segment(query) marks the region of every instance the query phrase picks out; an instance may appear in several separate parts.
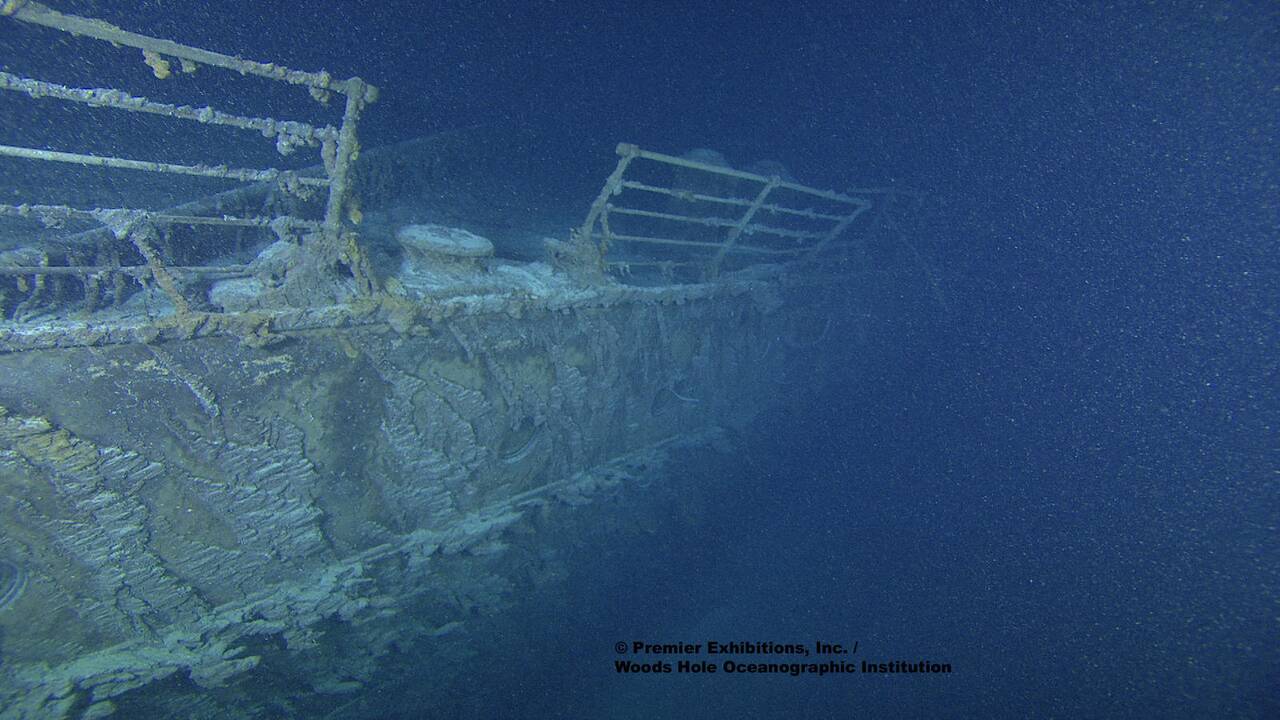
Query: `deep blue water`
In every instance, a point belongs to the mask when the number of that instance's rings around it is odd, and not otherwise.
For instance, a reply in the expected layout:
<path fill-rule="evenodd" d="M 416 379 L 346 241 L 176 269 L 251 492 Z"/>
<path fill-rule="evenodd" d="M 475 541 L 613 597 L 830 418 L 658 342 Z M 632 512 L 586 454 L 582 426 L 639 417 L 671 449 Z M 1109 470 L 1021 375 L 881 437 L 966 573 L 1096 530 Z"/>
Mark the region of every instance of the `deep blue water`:
<path fill-rule="evenodd" d="M 616 577 L 596 578 L 559 622 L 583 641 L 540 648 L 548 663 L 504 694 L 497 678 L 478 678 L 498 717 L 588 717 L 627 704 L 635 717 L 1280 717 L 1280 447 L 1277 367 L 1280 363 L 1280 6 L 1272 2 L 1122 3 L 600 3 L 392 2 L 301 5 L 230 0 L 196 8 L 153 1 L 134 14 L 98 3 L 65 6 L 141 31 L 298 66 L 359 75 L 385 88 L 365 123 L 368 146 L 483 123 L 525 124 L 546 138 L 543 159 L 573 176 L 544 178 L 575 198 L 607 173 L 618 140 L 673 152 L 710 146 L 733 158 L 775 157 L 816 187 L 897 186 L 929 194 L 929 214 L 913 227 L 915 241 L 939 273 L 948 308 L 907 300 L 899 306 L 902 327 L 872 337 L 876 364 L 802 413 L 767 418 L 748 466 L 705 536 L 672 539 L 670 548 L 626 551 Z M 825 678 L 619 678 L 600 669 L 615 637 L 699 629 L 858 639 L 864 654 L 951 661 L 950 676 Z M 624 577 L 643 579 L 644 592 L 629 592 Z"/>

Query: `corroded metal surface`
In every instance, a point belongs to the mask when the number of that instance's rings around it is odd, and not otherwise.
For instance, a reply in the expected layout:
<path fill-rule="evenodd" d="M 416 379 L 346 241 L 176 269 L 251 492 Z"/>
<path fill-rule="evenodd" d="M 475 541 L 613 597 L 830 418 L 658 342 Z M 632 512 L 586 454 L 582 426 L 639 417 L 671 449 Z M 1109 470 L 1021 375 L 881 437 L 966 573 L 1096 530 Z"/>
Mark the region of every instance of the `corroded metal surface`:
<path fill-rule="evenodd" d="M 404 633 L 402 615 L 432 597 L 433 625 L 416 633 L 430 639 L 508 602 L 514 578 L 540 574 L 526 556 L 556 542 L 557 529 L 540 524 L 625 486 L 661 484 L 670 453 L 701 447 L 751 419 L 771 398 L 765 389 L 786 359 L 787 314 L 767 285 L 758 284 L 730 293 L 681 298 L 639 294 L 614 302 L 456 315 L 442 320 L 286 333 L 269 347 L 249 348 L 234 336 L 195 337 L 186 341 L 38 350 L 0 356 L 0 472 L 8 481 L 0 502 L 1 552 L 30 573 L 27 590 L 0 619 L 4 640 L 0 703 L 7 717 L 77 717 L 91 707 L 100 714 L 147 696 L 155 682 L 181 673 L 205 690 L 251 682 L 256 673 L 297 661 L 337 632 L 371 669 L 388 653 L 385 633 Z M 324 680 L 358 695 L 367 684 L 356 675 Z"/>

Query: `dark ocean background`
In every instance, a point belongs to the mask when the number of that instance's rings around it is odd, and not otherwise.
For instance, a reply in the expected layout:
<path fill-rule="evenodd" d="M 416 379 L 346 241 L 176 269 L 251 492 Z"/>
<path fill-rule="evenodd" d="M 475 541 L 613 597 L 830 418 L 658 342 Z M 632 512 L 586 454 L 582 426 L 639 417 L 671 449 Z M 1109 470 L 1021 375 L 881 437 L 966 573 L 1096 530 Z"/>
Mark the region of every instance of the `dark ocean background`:
<path fill-rule="evenodd" d="M 877 330 L 845 383 L 810 390 L 805 410 L 763 418 L 707 531 L 654 546 L 611 549 L 609 567 L 581 568 L 577 605 L 530 620 L 531 631 L 478 666 L 472 715 L 494 717 L 1067 717 L 1280 718 L 1280 311 L 1280 5 L 1274 2 L 1041 3 L 457 2 L 286 3 L 237 0 L 203 3 L 156 1 L 135 3 L 66 2 L 57 7 L 225 53 L 360 76 L 383 88 L 361 128 L 366 148 L 466 127 L 518 127 L 534 134 L 542 196 L 563 199 L 566 213 L 580 218 L 623 141 L 666 153 L 712 147 L 734 160 L 777 158 L 802 182 L 821 188 L 897 187 L 927 195 L 910 236 L 939 282 L 940 297 L 892 297 L 892 325 Z M 951 662 L 951 675 L 825 677 L 624 677 L 611 672 L 615 640 L 666 641 L 709 634 L 727 639 L 859 641 L 859 659 Z M 387 697 L 388 717 L 413 717 L 412 707 Z"/>

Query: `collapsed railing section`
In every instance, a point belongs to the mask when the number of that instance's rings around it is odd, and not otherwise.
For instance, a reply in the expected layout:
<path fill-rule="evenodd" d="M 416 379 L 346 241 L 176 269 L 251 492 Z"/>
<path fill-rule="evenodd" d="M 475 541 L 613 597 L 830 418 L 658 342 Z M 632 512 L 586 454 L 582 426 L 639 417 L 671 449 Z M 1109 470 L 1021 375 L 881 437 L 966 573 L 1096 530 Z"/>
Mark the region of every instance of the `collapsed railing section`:
<path fill-rule="evenodd" d="M 243 209 L 248 203 L 228 202 L 226 193 L 215 202 L 193 203 L 163 212 L 128 207 L 83 209 L 63 204 L 0 204 L 0 216 L 38 221 L 46 228 L 64 228 L 70 220 L 99 223 L 91 230 L 59 238 L 57 253 L 28 243 L 0 255 L 0 310 L 5 318 L 20 320 L 38 314 L 35 307 L 50 299 L 50 286 L 74 278 L 80 282 L 84 309 L 91 311 L 154 284 L 181 314 L 192 310 L 193 298 L 185 291 L 189 280 L 233 277 L 250 272 L 245 265 L 183 264 L 176 260 L 171 229 L 177 225 L 220 229 L 274 231 L 277 238 L 300 243 L 310 253 L 348 270 L 359 292 L 372 292 L 372 279 L 353 227 L 358 218 L 352 187 L 352 167 L 358 154 L 357 125 L 364 106 L 376 100 L 377 89 L 356 77 L 338 81 L 325 72 L 306 72 L 239 58 L 123 30 L 104 21 L 65 14 L 31 0 L 0 1 L 0 16 L 138 50 L 152 75 L 161 80 L 190 74 L 203 65 L 307 88 L 314 100 L 327 104 L 334 94 L 346 97 L 341 125 L 337 127 L 155 101 L 114 88 L 78 88 L 0 71 L 0 90 L 70 103 L 249 131 L 272 140 L 281 156 L 302 148 L 317 148 L 325 172 L 321 177 L 278 168 L 234 168 L 221 163 L 187 164 L 0 144 L 0 156 L 40 162 L 225 180 L 270 187 L 286 197 L 298 198 L 296 208 L 323 192 L 322 217 L 307 219 L 276 208 L 270 215 L 225 215 L 226 208 Z"/>
<path fill-rule="evenodd" d="M 715 278 L 732 258 L 778 262 L 819 255 L 874 204 L 865 198 L 807 187 L 777 174 L 768 176 L 692 159 L 651 152 L 626 143 L 617 146 L 618 162 L 576 233 L 577 240 L 594 242 L 612 270 L 624 275 L 639 267 L 656 267 L 670 277 L 675 268 L 695 267 L 706 277 Z"/>

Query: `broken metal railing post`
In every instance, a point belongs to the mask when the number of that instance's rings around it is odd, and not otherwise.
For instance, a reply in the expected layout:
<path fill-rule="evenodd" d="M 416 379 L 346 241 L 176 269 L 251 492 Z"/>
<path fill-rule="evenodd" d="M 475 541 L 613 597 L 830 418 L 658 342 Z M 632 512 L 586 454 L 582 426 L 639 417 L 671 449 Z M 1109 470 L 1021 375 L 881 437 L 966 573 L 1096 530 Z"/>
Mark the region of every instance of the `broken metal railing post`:
<path fill-rule="evenodd" d="M 329 179 L 329 192 L 324 221 L 324 236 L 329 251 L 334 252 L 349 268 L 360 292 L 367 295 L 374 291 L 373 277 L 367 258 L 359 246 L 356 233 L 344 230 L 344 220 L 352 216 L 359 218 L 353 211 L 359 210 L 352 204 L 352 170 L 359 153 L 357 126 L 364 104 L 377 100 L 377 89 L 356 78 L 348 83 L 343 121 L 338 137 Z"/>
<path fill-rule="evenodd" d="M 176 312 L 181 317 L 191 312 L 189 304 L 179 288 L 175 279 L 168 271 L 152 242 L 157 234 L 153 226 L 143 220 L 127 231 L 128 238 L 144 258 L 151 272 L 151 276 L 173 304 Z"/>

